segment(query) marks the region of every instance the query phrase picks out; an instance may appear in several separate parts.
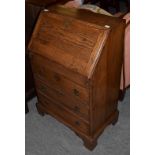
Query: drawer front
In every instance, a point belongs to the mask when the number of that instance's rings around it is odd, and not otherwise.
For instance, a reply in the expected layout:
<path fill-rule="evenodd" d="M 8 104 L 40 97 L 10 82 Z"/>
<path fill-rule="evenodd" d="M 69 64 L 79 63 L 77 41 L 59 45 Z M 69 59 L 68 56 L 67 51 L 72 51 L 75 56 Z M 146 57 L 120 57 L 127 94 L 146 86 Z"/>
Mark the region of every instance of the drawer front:
<path fill-rule="evenodd" d="M 48 70 L 52 70 L 52 71 L 57 73 L 63 76 L 64 76 L 70 80 L 73 81 L 79 85 L 85 88 L 89 88 L 90 87 L 89 84 L 89 80 L 84 76 L 75 72 L 72 72 L 72 71 L 57 63 L 53 61 L 51 61 L 37 54 L 30 52 L 29 55 L 32 65 L 32 67 L 37 74 L 38 72 L 39 71 L 39 73 L 42 72 L 44 72 L 42 71 L 45 69 L 40 66 L 43 66 L 43 64 L 45 68 L 49 68 L 48 69 Z M 43 70 L 42 70 L 40 71 L 40 69 L 38 70 L 38 67 L 43 69 Z M 42 73 L 40 73 L 42 74 L 44 73 Z"/>
<path fill-rule="evenodd" d="M 61 106 L 55 101 L 52 99 L 48 99 L 44 96 L 40 94 L 39 95 L 39 102 L 40 106 L 42 106 L 45 110 L 49 114 L 53 116 L 57 119 L 61 121 L 65 124 L 70 127 L 74 130 L 76 131 L 80 131 L 88 135 L 89 135 L 90 131 L 89 133 L 89 124 L 80 119 L 81 118 L 75 117 L 77 116 L 73 114 L 69 111 Z"/>
<path fill-rule="evenodd" d="M 48 86 L 43 82 L 40 79 L 36 78 L 35 77 L 36 88 L 37 86 L 37 91 L 41 93 L 42 94 L 46 95 L 48 98 L 52 98 L 58 102 L 63 106 L 65 106 L 70 110 L 81 117 L 88 121 L 89 121 L 89 109 L 88 105 L 82 103 L 78 100 L 70 98 L 70 96 L 65 94 L 64 92 L 53 88 Z"/>
<path fill-rule="evenodd" d="M 53 71 L 52 70 L 50 67 L 50 66 L 33 61 L 35 62 L 32 64 L 32 68 L 35 75 L 36 76 L 38 76 L 44 81 L 48 84 L 48 86 L 52 87 L 58 90 L 58 89 L 62 92 L 64 92 L 70 96 L 70 98 L 74 98 L 78 99 L 87 104 L 89 103 L 89 95 L 88 91 L 89 89 L 82 87 L 79 85 L 71 81 L 65 77 L 61 75 L 60 74 Z"/>

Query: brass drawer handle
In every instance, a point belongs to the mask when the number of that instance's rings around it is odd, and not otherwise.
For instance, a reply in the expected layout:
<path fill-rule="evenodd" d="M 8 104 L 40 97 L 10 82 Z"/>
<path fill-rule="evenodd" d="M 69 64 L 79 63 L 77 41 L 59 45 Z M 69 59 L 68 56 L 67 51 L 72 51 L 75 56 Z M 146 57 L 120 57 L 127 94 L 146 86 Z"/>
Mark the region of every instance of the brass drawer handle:
<path fill-rule="evenodd" d="M 78 90 L 76 89 L 73 90 L 74 94 L 74 95 L 79 96 L 80 94 Z"/>
<path fill-rule="evenodd" d="M 40 87 L 41 91 L 45 92 L 46 90 L 47 89 L 43 86 Z"/>
<path fill-rule="evenodd" d="M 75 124 L 78 126 L 80 126 L 80 122 L 79 121 L 75 121 Z"/>
<path fill-rule="evenodd" d="M 74 107 L 74 112 L 78 113 L 80 110 L 81 109 L 77 106 Z"/>
<path fill-rule="evenodd" d="M 60 77 L 56 74 L 55 73 L 54 78 L 56 81 L 60 81 Z"/>

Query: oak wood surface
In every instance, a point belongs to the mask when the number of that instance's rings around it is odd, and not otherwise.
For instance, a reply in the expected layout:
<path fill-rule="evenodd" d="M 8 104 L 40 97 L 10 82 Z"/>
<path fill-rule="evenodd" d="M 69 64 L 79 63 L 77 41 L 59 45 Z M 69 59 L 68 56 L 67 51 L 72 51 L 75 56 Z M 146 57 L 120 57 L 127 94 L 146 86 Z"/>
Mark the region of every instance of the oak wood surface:
<path fill-rule="evenodd" d="M 61 105 L 66 107 L 76 114 L 77 115 L 81 116 L 82 117 L 86 120 L 89 121 L 89 106 L 78 100 L 73 98 L 70 98 L 70 95 L 66 94 L 65 95 L 65 91 L 62 91 L 52 88 L 52 85 L 48 85 L 39 79 L 37 78 L 35 78 L 35 81 L 38 93 L 48 97 L 48 98 L 52 98 L 57 101 Z"/>
<path fill-rule="evenodd" d="M 125 24 L 124 20 L 102 15 L 95 14 L 88 11 L 72 9 L 66 9 L 62 7 L 55 7 L 46 12 L 42 12 L 39 18 L 29 45 L 30 56 L 38 99 L 37 107 L 40 114 L 46 113 L 54 117 L 72 129 L 77 135 L 83 139 L 85 147 L 91 150 L 97 145 L 97 139 L 99 136 L 109 124 L 114 124 L 117 122 L 119 114 L 117 107 L 119 91 L 120 79 L 123 56 L 123 44 Z M 76 69 L 72 67 L 73 65 Z"/>
<path fill-rule="evenodd" d="M 39 98 L 39 102 L 40 102 L 39 106 L 43 108 L 45 112 L 46 112 L 59 118 L 59 119 L 64 121 L 65 123 L 66 124 L 71 127 L 71 128 L 86 134 L 89 135 L 89 123 L 86 122 L 82 119 L 73 113 L 67 109 L 62 106 L 52 99 L 50 99 L 50 102 L 47 97 L 43 96 L 40 93 Z"/>
<path fill-rule="evenodd" d="M 80 86 L 73 81 L 73 83 L 70 79 L 70 77 L 63 76 L 60 72 L 60 75 L 58 72 L 54 71 L 53 70 L 50 66 L 46 65 L 46 59 L 44 59 L 45 61 L 44 66 L 35 59 L 34 59 L 30 62 L 32 62 L 32 68 L 35 76 L 39 76 L 42 79 L 49 85 L 50 85 L 56 89 L 66 92 L 71 98 L 75 98 L 83 101 L 87 104 L 89 101 L 88 89 L 81 86 Z"/>
<path fill-rule="evenodd" d="M 92 75 L 93 68 L 94 68 L 96 63 L 97 63 L 100 52 L 104 45 L 104 41 L 106 40 L 107 36 L 107 29 L 103 27 L 93 24 L 79 20 L 77 20 L 71 17 L 68 17 L 50 12 L 48 12 L 42 11 L 40 17 L 40 18 L 33 33 L 31 41 L 29 45 L 29 48 L 33 51 L 45 57 L 48 57 L 49 59 L 58 63 L 69 69 L 73 70 L 73 71 L 88 77 L 90 78 L 90 75 Z M 58 41 L 57 42 L 58 39 L 61 43 L 61 47 Z"/>

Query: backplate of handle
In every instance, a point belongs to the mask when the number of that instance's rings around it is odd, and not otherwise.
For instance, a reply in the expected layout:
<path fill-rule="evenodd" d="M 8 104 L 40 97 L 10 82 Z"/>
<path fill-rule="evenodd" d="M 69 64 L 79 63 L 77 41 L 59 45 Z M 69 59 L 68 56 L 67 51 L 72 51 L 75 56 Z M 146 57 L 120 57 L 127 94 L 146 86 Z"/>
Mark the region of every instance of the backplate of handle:
<path fill-rule="evenodd" d="M 79 121 L 75 121 L 75 124 L 79 126 L 80 126 L 80 122 Z"/>
<path fill-rule="evenodd" d="M 56 81 L 60 81 L 60 77 L 56 74 L 55 73 L 54 78 Z"/>
<path fill-rule="evenodd" d="M 77 106 L 74 107 L 74 112 L 79 112 L 80 110 L 81 109 Z"/>
<path fill-rule="evenodd" d="M 79 96 L 80 94 L 78 90 L 76 89 L 73 90 L 74 94 L 74 95 Z"/>

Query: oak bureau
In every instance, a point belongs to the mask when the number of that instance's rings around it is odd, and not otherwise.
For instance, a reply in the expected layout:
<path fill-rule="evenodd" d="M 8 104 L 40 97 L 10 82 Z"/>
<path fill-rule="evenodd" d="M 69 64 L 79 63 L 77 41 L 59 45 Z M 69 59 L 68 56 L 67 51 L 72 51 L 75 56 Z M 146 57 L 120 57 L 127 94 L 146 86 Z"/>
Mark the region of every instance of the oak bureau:
<path fill-rule="evenodd" d="M 31 62 L 34 80 L 38 99 L 37 108 L 39 113 L 43 115 L 46 113 L 52 116 L 73 130 L 77 135 L 83 139 L 85 147 L 91 150 L 97 145 L 97 139 L 107 125 L 116 123 L 118 118 L 119 113 L 117 109 L 119 91 L 121 70 L 123 59 L 123 41 L 125 24 L 124 20 L 97 14 L 84 10 L 68 9 L 58 6 L 41 12 L 33 33 L 29 45 L 29 55 Z"/>

